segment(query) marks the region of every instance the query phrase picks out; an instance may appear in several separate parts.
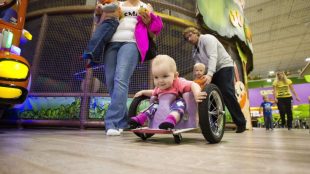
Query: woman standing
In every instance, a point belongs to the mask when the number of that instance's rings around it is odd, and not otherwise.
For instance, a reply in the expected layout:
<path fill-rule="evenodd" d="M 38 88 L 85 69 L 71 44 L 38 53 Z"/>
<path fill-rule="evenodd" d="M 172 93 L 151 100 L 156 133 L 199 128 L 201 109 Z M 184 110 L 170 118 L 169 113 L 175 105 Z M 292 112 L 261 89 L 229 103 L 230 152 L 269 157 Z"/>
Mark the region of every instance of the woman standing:
<path fill-rule="evenodd" d="M 136 25 L 138 21 L 137 19 L 138 15 L 141 16 L 143 23 L 148 27 L 152 21 L 150 13 L 139 13 L 139 9 L 142 7 L 148 9 L 147 11 L 150 12 L 152 11 L 152 7 L 146 4 L 139 0 L 127 0 L 119 4 L 122 13 L 122 17 L 119 22 L 119 25 L 109 44 L 107 46 L 105 50 L 104 63 L 105 76 L 107 88 L 111 98 L 111 102 L 107 111 L 105 118 L 105 126 L 107 135 L 116 136 L 120 135 L 124 128 L 128 128 L 127 108 L 128 88 L 131 77 L 139 61 L 140 54 L 136 43 L 136 39 L 134 34 Z"/>
<path fill-rule="evenodd" d="M 292 81 L 286 77 L 285 73 L 282 71 L 278 72 L 277 72 L 275 81 L 273 83 L 273 93 L 275 97 L 275 101 L 277 104 L 281 119 L 281 126 L 284 127 L 286 123 L 285 116 L 286 114 L 287 116 L 287 125 L 289 131 L 292 127 L 292 122 L 293 118 L 292 111 L 292 92 L 298 102 L 300 99 L 294 89 L 292 85 Z"/>

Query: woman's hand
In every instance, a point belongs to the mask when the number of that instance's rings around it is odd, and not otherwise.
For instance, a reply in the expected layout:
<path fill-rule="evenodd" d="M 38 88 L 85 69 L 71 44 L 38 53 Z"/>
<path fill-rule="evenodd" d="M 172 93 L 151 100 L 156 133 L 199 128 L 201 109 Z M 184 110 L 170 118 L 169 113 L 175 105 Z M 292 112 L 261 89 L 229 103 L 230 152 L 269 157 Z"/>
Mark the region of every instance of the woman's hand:
<path fill-rule="evenodd" d="M 204 75 L 203 78 L 204 82 L 205 80 L 204 86 L 205 86 L 211 83 L 212 79 L 212 76 L 208 75 Z"/>
<path fill-rule="evenodd" d="M 148 26 L 150 24 L 151 20 L 151 19 L 150 15 L 148 11 L 142 11 L 144 12 L 140 12 L 139 14 L 141 17 L 144 24 Z"/>

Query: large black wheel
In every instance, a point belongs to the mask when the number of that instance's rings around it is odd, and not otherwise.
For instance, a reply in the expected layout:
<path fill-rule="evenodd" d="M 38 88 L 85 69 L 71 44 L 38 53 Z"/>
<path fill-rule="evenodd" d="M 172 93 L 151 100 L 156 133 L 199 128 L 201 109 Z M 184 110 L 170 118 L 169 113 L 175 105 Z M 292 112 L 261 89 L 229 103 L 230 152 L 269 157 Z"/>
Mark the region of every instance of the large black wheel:
<path fill-rule="evenodd" d="M 224 133 L 225 123 L 225 115 L 223 99 L 220 91 L 217 87 L 217 86 L 213 84 L 210 84 L 206 86 L 205 90 L 207 94 L 207 98 L 200 103 L 199 104 L 198 108 L 199 116 L 199 124 L 203 135 L 207 141 L 211 143 L 211 144 L 220 142 L 222 138 Z"/>
<path fill-rule="evenodd" d="M 129 108 L 128 114 L 129 118 L 136 116 L 139 113 L 144 110 L 148 107 L 150 106 L 150 98 L 146 96 L 142 96 L 134 98 Z M 151 137 L 155 134 L 143 133 L 134 133 L 143 140 L 147 140 L 146 139 Z"/>

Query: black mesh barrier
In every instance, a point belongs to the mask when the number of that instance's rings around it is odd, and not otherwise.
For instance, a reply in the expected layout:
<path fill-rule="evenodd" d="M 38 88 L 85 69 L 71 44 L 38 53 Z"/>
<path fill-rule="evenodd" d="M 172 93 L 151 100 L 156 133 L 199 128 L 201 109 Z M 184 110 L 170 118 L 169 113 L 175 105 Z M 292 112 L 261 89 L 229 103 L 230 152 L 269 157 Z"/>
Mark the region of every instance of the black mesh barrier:
<path fill-rule="evenodd" d="M 81 5 L 85 5 L 86 1 L 87 0 L 29 0 L 27 12 L 31 12 L 34 11 L 48 8 L 61 7 L 66 6 Z"/>
<path fill-rule="evenodd" d="M 149 0 L 143 1 L 143 0 L 141 1 L 149 3 L 153 6 L 154 10 L 160 12 L 166 9 L 162 6 L 156 4 L 163 3 L 161 4 L 173 5 L 179 7 L 180 7 L 189 11 L 192 11 L 194 14 L 196 10 L 196 0 Z"/>
<path fill-rule="evenodd" d="M 33 64 L 33 60 L 35 52 L 36 47 L 38 42 L 39 36 L 42 20 L 42 18 L 38 18 L 30 21 L 26 21 L 24 28 L 30 32 L 33 36 L 31 41 L 29 41 L 23 45 L 20 46 L 22 50 L 21 55 L 27 59 L 31 65 Z"/>
<path fill-rule="evenodd" d="M 184 41 L 182 34 L 182 33 L 184 29 L 183 27 L 177 26 L 171 23 L 166 22 L 165 21 L 163 30 L 160 35 L 157 39 L 157 43 L 159 47 L 159 53 L 168 55 L 175 59 L 180 76 L 186 76 L 187 74 L 192 72 L 193 65 L 192 54 L 192 46 Z"/>
<path fill-rule="evenodd" d="M 59 92 L 63 93 L 68 92 L 81 92 L 81 79 L 76 74 L 80 73 L 85 75 L 85 62 L 80 60 L 80 56 L 90 37 L 92 22 L 92 15 L 82 14 L 77 14 L 74 15 L 48 16 L 45 34 L 41 46 L 40 44 L 41 53 L 38 59 L 36 72 L 32 73 L 36 75 L 32 80 L 31 92 Z M 38 37 L 39 33 L 36 33 L 37 27 L 34 31 L 34 37 Z M 37 19 L 36 21 L 32 21 L 32 23 L 41 22 Z"/>
<path fill-rule="evenodd" d="M 37 66 L 34 79 L 32 79 L 31 92 L 66 93 L 73 93 L 82 91 L 86 73 L 85 68 L 85 62 L 79 59 L 91 35 L 92 19 L 92 14 L 77 14 L 75 15 L 48 16 L 45 36 L 40 46 L 41 53 L 36 62 Z M 163 30 L 156 40 L 158 47 L 158 53 L 169 55 L 175 59 L 177 63 L 179 73 L 182 77 L 192 71 L 191 46 L 183 41 L 182 32 L 184 28 L 165 22 Z M 138 65 L 131 80 L 129 93 L 133 94 L 140 90 L 152 88 L 149 81 L 149 61 Z M 24 50 L 23 55 L 34 65 L 33 59 L 38 38 L 42 21 L 41 18 L 27 22 L 26 28 L 33 34 L 34 40 L 26 44 Z M 93 75 L 94 79 L 90 81 L 91 85 L 91 92 L 107 93 L 104 83 L 104 64 L 93 68 Z"/>

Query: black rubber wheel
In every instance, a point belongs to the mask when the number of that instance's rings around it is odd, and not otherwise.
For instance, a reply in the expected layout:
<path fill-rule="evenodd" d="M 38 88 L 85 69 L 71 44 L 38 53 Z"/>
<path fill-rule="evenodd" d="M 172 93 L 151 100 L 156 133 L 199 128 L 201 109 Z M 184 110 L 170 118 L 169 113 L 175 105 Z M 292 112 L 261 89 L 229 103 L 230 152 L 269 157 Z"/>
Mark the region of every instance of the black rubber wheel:
<path fill-rule="evenodd" d="M 176 144 L 180 144 L 182 139 L 182 138 L 181 134 L 173 134 L 174 140 Z"/>
<path fill-rule="evenodd" d="M 206 140 L 212 144 L 220 142 L 222 138 L 224 133 L 225 123 L 226 118 L 225 117 L 224 105 L 222 96 L 220 91 L 217 87 L 217 86 L 213 84 L 210 84 L 206 86 L 205 90 L 207 94 L 207 98 L 200 103 L 199 103 L 198 107 L 199 117 L 199 124 L 203 135 Z"/>
<path fill-rule="evenodd" d="M 147 96 L 141 96 L 133 99 L 132 103 L 130 105 L 128 113 L 129 118 L 136 116 L 139 112 L 150 105 L 150 98 Z M 151 137 L 155 134 L 138 133 L 134 133 L 143 140 L 147 140 L 146 139 Z"/>

